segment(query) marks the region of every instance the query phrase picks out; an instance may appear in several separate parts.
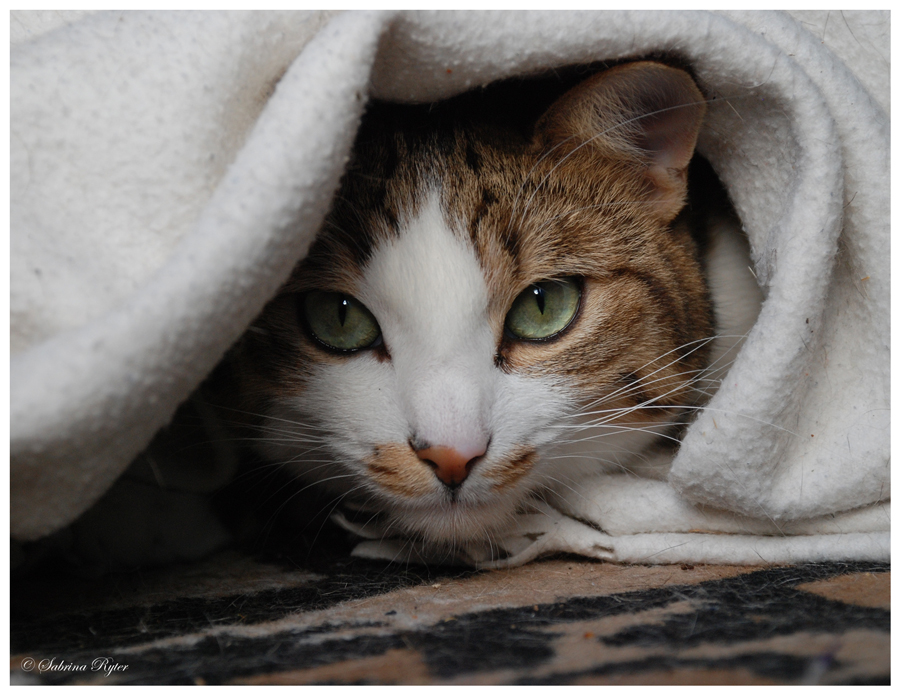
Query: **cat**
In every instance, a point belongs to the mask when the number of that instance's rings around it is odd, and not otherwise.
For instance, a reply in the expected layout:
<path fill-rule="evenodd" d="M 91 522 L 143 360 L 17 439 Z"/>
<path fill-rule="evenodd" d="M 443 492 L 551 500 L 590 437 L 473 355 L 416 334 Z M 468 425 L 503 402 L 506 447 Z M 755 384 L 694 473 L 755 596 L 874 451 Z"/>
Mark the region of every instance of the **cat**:
<path fill-rule="evenodd" d="M 374 103 L 366 117 L 331 211 L 311 250 L 230 355 L 245 411 L 256 413 L 257 446 L 266 458 L 312 485 L 324 486 L 338 501 L 380 513 L 393 533 L 442 546 L 486 539 L 510 523 L 526 500 L 576 485 L 580 476 L 613 469 L 663 478 L 680 431 L 715 386 L 714 371 L 736 342 L 713 341 L 719 327 L 708 279 L 741 270 L 739 259 L 723 270 L 709 269 L 709 218 L 687 204 L 689 166 L 706 110 L 705 98 L 687 71 L 650 61 L 620 65 L 594 75 L 565 92 L 524 128 L 459 114 L 459 110 Z M 741 320 L 752 325 L 753 309 Z"/>

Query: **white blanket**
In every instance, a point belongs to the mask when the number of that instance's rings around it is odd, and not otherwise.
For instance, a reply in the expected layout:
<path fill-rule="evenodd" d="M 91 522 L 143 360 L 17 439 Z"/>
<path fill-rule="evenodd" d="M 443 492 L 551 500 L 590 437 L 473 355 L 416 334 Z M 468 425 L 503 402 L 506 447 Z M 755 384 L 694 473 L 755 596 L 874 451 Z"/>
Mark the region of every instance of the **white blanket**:
<path fill-rule="evenodd" d="M 46 14 L 13 13 L 11 66 L 11 531 L 18 540 L 38 539 L 71 523 L 107 490 L 245 329 L 307 250 L 329 207 L 368 97 L 423 102 L 444 98 L 495 80 L 569 65 L 671 52 L 690 62 L 703 89 L 714 97 L 698 146 L 727 186 L 751 242 L 754 270 L 765 296 L 761 314 L 719 392 L 689 430 L 666 482 L 616 476 L 599 478 L 572 497 L 523 517 L 517 531 L 500 541 L 515 564 L 547 552 L 568 551 L 621 561 L 758 563 L 826 559 L 886 559 L 889 555 L 889 251 L 889 13 L 748 13 L 662 12 L 298 13 L 101 13 L 47 20 Z M 389 556 L 407 545 L 374 539 L 359 546 L 360 554 Z M 488 559 L 481 548 L 464 557 L 475 564 Z"/>

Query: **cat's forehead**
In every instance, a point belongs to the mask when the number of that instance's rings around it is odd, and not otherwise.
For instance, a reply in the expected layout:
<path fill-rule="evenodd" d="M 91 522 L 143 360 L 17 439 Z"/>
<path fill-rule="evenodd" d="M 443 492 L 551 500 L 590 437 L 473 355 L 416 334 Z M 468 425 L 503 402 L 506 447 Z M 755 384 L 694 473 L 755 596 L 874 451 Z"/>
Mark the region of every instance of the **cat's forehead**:
<path fill-rule="evenodd" d="M 370 258 L 362 268 L 357 292 L 358 296 L 383 322 L 390 321 L 405 331 L 440 336 L 445 340 L 464 336 L 484 320 L 488 304 L 488 290 L 482 266 L 473 247 L 458 228 L 459 222 L 448 215 L 441 201 L 441 191 L 433 186 L 419 191 L 419 206 L 399 220 L 395 233 L 382 237 L 372 250 Z"/>
<path fill-rule="evenodd" d="M 353 293 L 357 292 L 365 270 L 381 248 L 394 248 L 398 240 L 420 228 L 418 220 L 440 218 L 442 229 L 470 248 L 484 277 L 490 301 L 505 305 L 529 283 L 556 276 L 588 274 L 614 256 L 611 246 L 620 243 L 615 235 L 606 235 L 603 229 L 629 227 L 629 208 L 621 204 L 630 194 L 621 190 L 619 178 L 600 171 L 579 169 L 574 160 L 558 161 L 515 133 L 497 129 L 455 126 L 386 131 L 359 142 L 332 211 L 297 279 L 310 287 Z"/>
<path fill-rule="evenodd" d="M 502 189 L 514 189 L 516 179 L 514 158 L 503 157 L 492 144 L 463 131 L 431 128 L 424 130 L 386 132 L 359 142 L 331 212 L 297 278 L 343 291 L 353 291 L 375 258 L 380 268 L 387 257 L 402 258 L 429 248 L 434 256 L 448 255 L 438 245 L 469 246 L 468 254 L 483 268 L 484 237 L 495 206 L 508 195 Z M 488 253 L 492 270 L 499 259 Z M 497 181 L 497 171 L 508 181 Z M 413 237 L 421 235 L 423 247 Z"/>

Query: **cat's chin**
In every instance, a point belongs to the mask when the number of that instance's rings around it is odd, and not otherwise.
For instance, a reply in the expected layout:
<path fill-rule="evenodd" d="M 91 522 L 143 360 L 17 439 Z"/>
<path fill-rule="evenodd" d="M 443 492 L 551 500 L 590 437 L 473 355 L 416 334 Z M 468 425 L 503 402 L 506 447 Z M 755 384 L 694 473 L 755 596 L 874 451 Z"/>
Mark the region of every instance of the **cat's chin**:
<path fill-rule="evenodd" d="M 459 547 L 464 546 L 472 542 L 489 541 L 499 532 L 514 522 L 519 500 L 512 499 L 496 500 L 488 502 L 454 502 L 441 505 L 395 507 L 389 514 L 393 523 L 404 531 L 405 535 L 423 540 L 429 543 Z"/>

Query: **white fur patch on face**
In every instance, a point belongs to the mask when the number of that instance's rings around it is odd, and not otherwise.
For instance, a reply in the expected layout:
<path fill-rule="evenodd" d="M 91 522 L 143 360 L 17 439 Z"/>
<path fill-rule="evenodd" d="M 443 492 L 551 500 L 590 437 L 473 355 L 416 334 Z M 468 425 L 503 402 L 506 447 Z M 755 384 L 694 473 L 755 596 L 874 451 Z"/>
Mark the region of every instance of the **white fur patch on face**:
<path fill-rule="evenodd" d="M 397 384 L 412 437 L 421 444 L 451 446 L 462 453 L 483 451 L 490 438 L 490 415 L 500 374 L 493 366 L 496 338 L 492 334 L 487 317 L 488 293 L 483 273 L 473 248 L 451 228 L 441 211 L 439 193 L 431 191 L 416 218 L 405 221 L 398 237 L 377 248 L 365 269 L 359 298 L 376 316 L 397 377 Z"/>
<path fill-rule="evenodd" d="M 323 361 L 313 367 L 303 394 L 281 401 L 270 413 L 271 427 L 283 441 L 290 433 L 297 445 L 271 444 L 269 455 L 286 461 L 305 478 L 320 481 L 336 492 L 351 492 L 369 504 L 390 512 L 398 526 L 432 540 L 458 542 L 489 534 L 510 520 L 528 492 L 546 479 L 550 471 L 529 454 L 549 444 L 561 431 L 550 426 L 572 407 L 574 401 L 555 376 L 538 377 L 504 373 L 494 364 L 500 338 L 490 326 L 488 289 L 480 263 L 465 233 L 457 231 L 441 210 L 439 193 L 432 192 L 414 219 L 402 220 L 398 235 L 376 246 L 355 295 L 372 313 L 380 327 L 389 359 L 380 358 L 372 351 L 362 351 L 338 361 Z M 480 460 L 453 496 L 413 450 L 433 446 L 449 447 Z M 400 493 L 378 483 L 368 466 L 375 451 L 393 446 L 400 456 L 392 465 L 413 467 L 392 472 L 394 479 L 416 479 Z M 538 462 L 517 476 L 514 462 L 527 456 Z M 315 431 L 308 430 L 305 422 L 315 423 Z"/>

